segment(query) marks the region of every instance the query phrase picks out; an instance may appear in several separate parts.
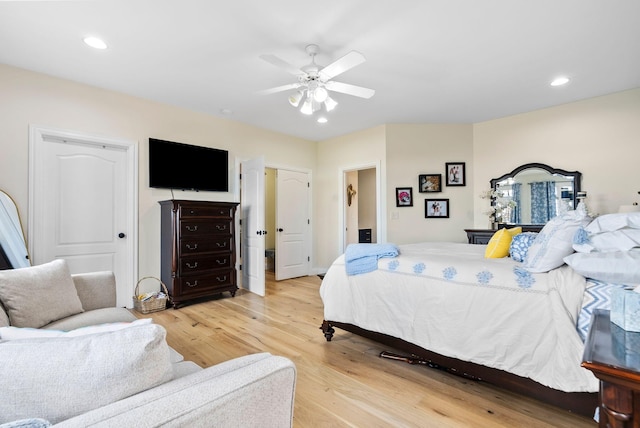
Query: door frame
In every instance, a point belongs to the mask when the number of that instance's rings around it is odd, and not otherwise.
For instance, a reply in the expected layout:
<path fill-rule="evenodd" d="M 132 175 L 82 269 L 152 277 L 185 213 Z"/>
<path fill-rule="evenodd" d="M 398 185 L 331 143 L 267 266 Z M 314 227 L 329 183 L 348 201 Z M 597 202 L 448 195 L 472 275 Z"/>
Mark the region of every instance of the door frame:
<path fill-rule="evenodd" d="M 274 170 L 282 169 L 297 172 L 307 173 L 309 180 L 308 216 L 309 214 L 310 227 L 308 250 L 311 259 L 308 265 L 307 275 L 311 275 L 314 258 L 313 245 L 314 226 L 313 211 L 313 175 L 311 169 L 303 167 L 292 166 L 284 164 L 269 162 L 265 159 L 265 168 L 276 169 Z M 235 200 L 240 201 L 240 166 L 242 162 L 252 158 L 243 158 L 235 157 L 235 173 L 233 178 L 234 188 L 234 196 Z M 237 254 L 241 255 L 237 260 L 237 267 L 243 264 L 242 257 L 242 252 L 240 248 L 241 242 L 241 236 L 237 241 Z M 238 226 L 236 230 L 241 231 L 239 223 L 242 215 L 238 215 L 236 220 Z M 239 207 L 240 211 L 243 208 Z"/>
<path fill-rule="evenodd" d="M 39 145 L 45 143 L 49 140 L 56 140 L 60 142 L 82 145 L 111 147 L 125 152 L 127 161 L 126 174 L 127 226 L 128 234 L 131 238 L 126 240 L 127 264 L 126 270 L 123 274 L 123 278 L 128 278 L 132 285 L 137 283 L 139 262 L 138 249 L 139 234 L 138 227 L 138 143 L 134 141 L 114 138 L 73 131 L 35 125 L 29 125 L 29 190 L 28 213 L 28 231 L 34 230 L 35 216 L 35 210 L 39 203 L 35 198 L 35 182 L 36 154 L 39 149 Z M 33 254 L 33 233 L 28 233 L 28 247 L 30 254 Z"/>
<path fill-rule="evenodd" d="M 381 165 L 381 161 L 373 161 L 355 165 L 344 166 L 339 169 L 339 181 L 338 198 L 341 208 L 338 221 L 338 254 L 344 253 L 346 246 L 346 236 L 345 229 L 347 222 L 347 208 L 345 203 L 346 199 L 346 189 L 347 183 L 346 176 L 348 172 L 375 168 L 376 172 L 376 217 L 377 239 L 377 243 L 386 243 L 387 236 L 386 223 L 386 198 L 382 198 L 385 193 L 383 187 Z"/>

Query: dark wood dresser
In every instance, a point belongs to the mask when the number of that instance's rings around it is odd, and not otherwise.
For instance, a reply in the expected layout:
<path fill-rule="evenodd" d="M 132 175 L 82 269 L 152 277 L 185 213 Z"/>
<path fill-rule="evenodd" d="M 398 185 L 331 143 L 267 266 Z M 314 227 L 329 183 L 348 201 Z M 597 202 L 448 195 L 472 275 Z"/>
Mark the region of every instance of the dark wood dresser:
<path fill-rule="evenodd" d="M 591 327 L 585 345 L 582 366 L 592 371 L 600 381 L 599 404 L 599 427 L 619 427 L 630 428 L 640 426 L 640 332 L 628 332 L 610 322 L 610 312 L 605 310 L 597 309 L 593 312 Z"/>
<path fill-rule="evenodd" d="M 237 290 L 237 273 L 235 267 L 236 256 L 235 249 L 235 213 L 238 203 L 177 200 L 159 201 L 161 208 L 161 278 L 167 287 L 176 309 L 185 301 L 219 294 L 228 290 L 234 297 Z"/>

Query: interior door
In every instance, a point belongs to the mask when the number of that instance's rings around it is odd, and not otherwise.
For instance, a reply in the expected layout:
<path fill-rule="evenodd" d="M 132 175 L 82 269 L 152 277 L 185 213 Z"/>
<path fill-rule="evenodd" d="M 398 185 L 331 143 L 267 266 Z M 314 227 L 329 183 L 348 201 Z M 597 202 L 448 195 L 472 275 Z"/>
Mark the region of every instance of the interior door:
<path fill-rule="evenodd" d="M 310 227 L 309 204 L 310 193 L 308 173 L 277 169 L 276 204 L 276 280 L 280 280 L 308 275 L 310 260 Z"/>
<path fill-rule="evenodd" d="M 29 219 L 31 252 L 34 264 L 41 264 L 56 259 L 65 259 L 72 274 L 97 271 L 113 271 L 116 278 L 118 306 L 130 306 L 136 272 L 135 265 L 136 218 L 135 201 L 131 188 L 137 188 L 137 179 L 132 176 L 131 160 L 126 146 L 75 136 L 37 131 L 32 141 L 33 147 L 30 171 L 31 178 Z"/>
<path fill-rule="evenodd" d="M 265 174 L 264 157 L 241 162 L 241 225 L 242 231 L 241 235 L 242 275 L 242 287 L 261 296 L 265 296 L 265 241 L 264 236 L 266 232 L 265 221 Z"/>

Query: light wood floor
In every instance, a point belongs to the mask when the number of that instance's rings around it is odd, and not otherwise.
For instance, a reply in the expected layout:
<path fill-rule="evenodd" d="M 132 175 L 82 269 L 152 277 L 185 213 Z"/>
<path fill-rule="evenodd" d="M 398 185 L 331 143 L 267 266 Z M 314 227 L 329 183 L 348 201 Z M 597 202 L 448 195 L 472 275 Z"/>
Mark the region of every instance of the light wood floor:
<path fill-rule="evenodd" d="M 147 315 L 135 314 L 140 317 L 151 317 L 168 330 L 168 343 L 187 358 L 205 367 L 233 358 L 256 352 L 268 352 L 290 358 L 297 367 L 297 378 L 294 417 L 294 427 L 577 427 L 595 428 L 596 424 L 590 419 L 574 415 L 525 397 L 515 395 L 482 383 L 470 381 L 432 368 L 379 358 L 382 350 L 394 351 L 377 343 L 338 329 L 332 341 L 327 343 L 319 327 L 323 319 L 322 303 L 318 292 L 321 280 L 314 276 L 277 282 L 267 273 L 267 295 L 263 298 L 241 290 L 232 299 L 227 292 L 220 298 Z"/>

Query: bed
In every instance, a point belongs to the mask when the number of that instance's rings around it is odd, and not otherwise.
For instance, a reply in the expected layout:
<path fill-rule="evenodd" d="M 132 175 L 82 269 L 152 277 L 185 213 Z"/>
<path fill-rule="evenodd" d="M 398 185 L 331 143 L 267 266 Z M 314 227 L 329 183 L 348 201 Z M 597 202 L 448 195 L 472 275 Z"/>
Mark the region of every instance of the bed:
<path fill-rule="evenodd" d="M 584 206 L 551 219 L 539 233 L 519 233 L 517 229 L 497 231 L 488 246 L 456 243 L 424 243 L 395 246 L 387 244 L 365 257 L 355 256 L 350 246 L 329 268 L 319 289 L 324 306 L 323 334 L 330 342 L 337 327 L 375 340 L 418 357 L 421 361 L 473 379 L 482 380 L 580 414 L 592 416 L 597 406 L 598 380 L 586 369 L 581 367 L 585 336 L 590 323 L 590 314 L 597 308 L 608 309 L 612 289 L 640 284 L 640 212 L 603 215 L 592 221 Z M 506 244 L 508 257 L 496 250 L 495 243 Z M 354 244 L 368 251 L 376 247 L 371 244 Z"/>
<path fill-rule="evenodd" d="M 597 405 L 598 380 L 582 366 L 583 341 L 576 327 L 581 310 L 587 285 L 585 278 L 566 265 L 544 273 L 530 273 L 509 257 L 485 259 L 485 246 L 455 243 L 423 243 L 399 246 L 399 256 L 378 258 L 375 271 L 356 275 L 347 275 L 344 254 L 335 261 L 325 275 L 320 290 L 324 306 L 323 334 L 330 341 L 336 327 L 368 337 L 422 358 L 455 373 L 487 381 L 568 409 L 575 412 L 591 416 Z"/>

